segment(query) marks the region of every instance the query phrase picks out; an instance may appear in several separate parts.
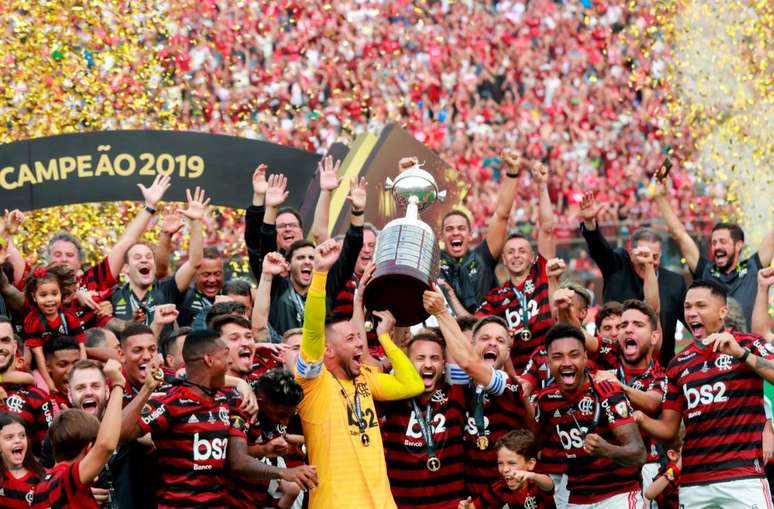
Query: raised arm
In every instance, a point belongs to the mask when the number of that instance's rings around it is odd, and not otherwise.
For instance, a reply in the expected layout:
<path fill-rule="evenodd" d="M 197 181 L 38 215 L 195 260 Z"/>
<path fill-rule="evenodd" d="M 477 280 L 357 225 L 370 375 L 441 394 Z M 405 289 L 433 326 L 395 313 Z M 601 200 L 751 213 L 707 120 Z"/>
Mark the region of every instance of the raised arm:
<path fill-rule="evenodd" d="M 539 196 L 538 197 L 538 232 L 537 243 L 538 251 L 545 259 L 550 259 L 556 256 L 556 247 L 554 231 L 554 213 L 553 208 L 548 190 L 548 168 L 538 161 L 533 164 L 532 171 L 532 175 L 537 184 Z"/>
<path fill-rule="evenodd" d="M 488 225 L 486 237 L 487 246 L 492 256 L 495 260 L 500 258 L 507 236 L 507 227 L 518 184 L 518 179 L 523 163 L 519 154 L 514 149 L 506 149 L 502 155 L 505 172 L 504 176 L 501 180 L 496 200 L 495 208 Z"/>
<path fill-rule="evenodd" d="M 618 270 L 622 267 L 624 261 L 621 256 L 616 253 L 604 237 L 598 227 L 598 223 L 597 218 L 602 210 L 602 205 L 597 203 L 593 193 L 588 192 L 583 197 L 580 206 L 580 212 L 583 219 L 582 233 L 585 240 L 591 257 L 600 269 L 604 275 L 609 274 Z"/>
<path fill-rule="evenodd" d="M 320 179 L 320 194 L 316 205 L 313 222 L 310 232 L 316 245 L 329 239 L 330 237 L 328 228 L 330 212 L 331 197 L 334 190 L 338 188 L 340 181 L 338 174 L 341 161 L 339 160 L 334 164 L 332 156 L 328 155 L 321 160 L 318 164 L 318 172 Z"/>
<path fill-rule="evenodd" d="M 420 395 L 424 389 L 424 384 L 414 365 L 404 352 L 392 341 L 391 334 L 396 322 L 392 314 L 388 311 L 373 311 L 373 315 L 379 319 L 376 331 L 380 342 L 393 368 L 393 374 L 386 374 L 378 373 L 371 377 L 369 387 L 373 390 L 374 400 L 385 401 L 392 401 L 404 399 Z"/>
<path fill-rule="evenodd" d="M 267 190 L 265 196 L 265 210 L 262 228 L 263 230 L 263 225 L 269 225 L 276 228 L 276 221 L 278 208 L 285 202 L 289 195 L 289 191 L 287 191 L 287 179 L 284 174 L 274 174 L 269 176 L 267 183 Z"/>
<path fill-rule="evenodd" d="M 655 201 L 665 222 L 670 234 L 677 244 L 689 268 L 692 274 L 696 269 L 700 258 L 700 253 L 699 248 L 689 234 L 669 203 L 668 191 L 664 182 L 659 181 L 656 185 L 656 190 Z"/>
<path fill-rule="evenodd" d="M 156 266 L 156 279 L 162 279 L 170 274 L 170 256 L 172 248 L 172 236 L 176 233 L 183 227 L 183 222 L 178 214 L 172 213 L 164 215 L 161 225 L 161 231 L 159 235 L 159 240 L 154 255 Z"/>
<path fill-rule="evenodd" d="M 23 257 L 14 244 L 14 237 L 18 232 L 25 217 L 23 213 L 17 209 L 10 211 L 6 210 L 2 222 L 0 222 L 0 236 L 8 243 L 5 247 L 6 261 L 11 264 L 13 271 L 13 278 L 12 285 L 17 285 L 20 283 L 25 271 L 26 263 Z"/>
<path fill-rule="evenodd" d="M 752 314 L 751 325 L 751 332 L 763 336 L 770 342 L 774 338 L 772 334 L 771 329 L 774 324 L 774 320 L 769 316 L 768 305 L 769 290 L 774 282 L 774 266 L 760 269 L 757 276 L 758 284 L 757 292 Z"/>
<path fill-rule="evenodd" d="M 106 377 L 111 383 L 110 395 L 94 443 L 81 461 L 79 467 L 80 480 L 82 484 L 90 484 L 98 476 L 113 454 L 118 445 L 121 432 L 123 389 L 126 381 L 121 373 L 121 365 L 115 360 L 108 360 L 103 369 Z"/>
<path fill-rule="evenodd" d="M 305 378 L 312 378 L 320 372 L 313 368 L 322 362 L 325 348 L 325 337 L 324 333 L 326 308 L 325 289 L 328 271 L 338 257 L 341 248 L 334 240 L 330 239 L 316 247 L 315 251 L 314 272 L 305 303 L 302 341 L 297 366 L 298 375 Z"/>
<path fill-rule="evenodd" d="M 423 295 L 423 303 L 425 310 L 436 318 L 445 341 L 450 362 L 455 363 L 467 373 L 475 383 L 488 388 L 492 383 L 496 373 L 491 366 L 476 355 L 473 347 L 467 339 L 454 318 L 447 311 L 442 295 L 437 291 L 425 291 Z"/>
<path fill-rule="evenodd" d="M 566 270 L 566 263 L 561 258 L 552 258 L 547 260 L 546 268 L 548 279 L 548 287 L 549 295 L 553 296 L 556 291 L 560 289 L 560 282 L 561 276 Z M 551 299 L 550 303 L 552 314 L 556 320 L 558 310 L 556 309 L 554 299 Z"/>
<path fill-rule="evenodd" d="M 244 238 L 248 253 L 248 258 L 251 269 L 256 280 L 260 279 L 262 261 L 265 254 L 262 248 L 261 226 L 263 222 L 265 209 L 265 196 L 268 188 L 268 184 L 265 175 L 267 168 L 266 164 L 260 164 L 255 170 L 252 176 L 253 197 L 251 204 L 245 211 L 245 223 Z"/>
<path fill-rule="evenodd" d="M 203 256 L 203 247 L 204 241 L 202 221 L 207 212 L 210 199 L 205 199 L 205 191 L 197 186 L 192 196 L 189 189 L 186 193 L 188 203 L 186 209 L 179 210 L 180 213 L 188 218 L 190 222 L 190 235 L 188 251 L 188 258 L 185 263 L 180 266 L 175 273 L 175 281 L 180 292 L 185 292 L 192 282 Z"/>
<path fill-rule="evenodd" d="M 264 258 L 262 266 L 262 272 L 259 282 L 254 302 L 252 313 L 252 326 L 254 337 L 268 337 L 268 325 L 269 313 L 271 304 L 272 284 L 275 277 L 280 277 L 283 272 L 289 270 L 289 266 L 283 256 L 277 252 L 270 252 Z"/>
<path fill-rule="evenodd" d="M 126 228 L 116 244 L 113 247 L 108 255 L 108 262 L 112 275 L 117 278 L 124 264 L 124 258 L 126 253 L 140 238 L 145 231 L 152 216 L 156 211 L 159 204 L 164 194 L 171 185 L 171 178 L 167 175 L 157 175 L 151 186 L 147 188 L 143 184 L 138 184 L 144 199 L 144 206 Z"/>
<path fill-rule="evenodd" d="M 774 253 L 774 228 L 769 230 L 762 240 L 761 244 L 758 250 L 758 253 L 762 266 L 765 267 L 771 264 Z"/>

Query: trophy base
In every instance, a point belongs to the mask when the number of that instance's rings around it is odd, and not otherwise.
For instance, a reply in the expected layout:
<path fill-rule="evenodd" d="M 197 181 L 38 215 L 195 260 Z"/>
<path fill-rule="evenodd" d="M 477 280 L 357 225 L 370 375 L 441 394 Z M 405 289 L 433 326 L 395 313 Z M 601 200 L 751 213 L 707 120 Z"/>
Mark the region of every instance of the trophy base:
<path fill-rule="evenodd" d="M 429 315 L 423 307 L 423 293 L 430 288 L 429 284 L 422 281 L 412 274 L 420 271 L 408 269 L 398 270 L 400 271 L 380 274 L 376 273 L 365 289 L 363 297 L 366 308 L 370 311 L 388 310 L 392 312 L 398 326 L 405 327 L 411 326 L 424 321 Z M 400 273 L 404 270 L 411 273 Z"/>

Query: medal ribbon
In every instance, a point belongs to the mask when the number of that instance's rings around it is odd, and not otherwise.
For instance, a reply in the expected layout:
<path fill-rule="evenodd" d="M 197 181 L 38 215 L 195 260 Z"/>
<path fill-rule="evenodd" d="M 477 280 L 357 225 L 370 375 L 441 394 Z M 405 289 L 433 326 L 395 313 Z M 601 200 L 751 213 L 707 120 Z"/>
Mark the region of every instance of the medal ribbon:
<path fill-rule="evenodd" d="M 431 459 L 436 457 L 435 450 L 435 445 L 432 436 L 432 431 L 430 427 L 432 422 L 432 412 L 431 403 L 428 402 L 426 413 L 424 416 L 415 398 L 412 398 L 411 402 L 414 412 L 417 417 L 420 426 L 421 432 L 425 442 L 428 455 Z"/>
<path fill-rule="evenodd" d="M 474 417 L 477 429 L 477 433 L 479 437 L 485 437 L 484 405 L 484 399 L 485 395 L 483 389 L 480 385 L 477 384 L 474 402 Z"/>
<path fill-rule="evenodd" d="M 517 288 L 512 282 L 511 284 L 511 288 L 517 299 L 519 303 L 520 307 L 520 312 L 522 327 L 522 331 L 529 331 L 529 314 L 526 295 L 519 290 Z"/>

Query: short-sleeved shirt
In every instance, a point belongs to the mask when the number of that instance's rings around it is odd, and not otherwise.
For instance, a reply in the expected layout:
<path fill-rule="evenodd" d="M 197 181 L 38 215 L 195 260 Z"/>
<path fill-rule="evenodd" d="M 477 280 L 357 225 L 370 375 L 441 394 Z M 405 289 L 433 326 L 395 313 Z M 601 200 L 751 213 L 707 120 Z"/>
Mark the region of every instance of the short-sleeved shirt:
<path fill-rule="evenodd" d="M 533 483 L 529 482 L 517 490 L 511 490 L 507 485 L 504 480 L 500 479 L 493 484 L 486 487 L 479 497 L 473 501 L 476 509 L 554 509 L 555 507 L 553 496 L 553 490 L 550 492 L 542 491 L 538 486 Z"/>
<path fill-rule="evenodd" d="M 157 495 L 160 509 L 183 506 L 221 508 L 228 507 L 226 484 L 227 450 L 230 437 L 245 438 L 247 426 L 245 418 L 234 409 L 235 403 L 224 393 L 218 392 L 212 397 L 205 396 L 185 385 L 179 385 L 170 389 L 167 394 L 151 397 L 141 411 L 138 423 L 143 433 L 150 433 L 158 452 L 160 476 L 160 487 Z"/>
<path fill-rule="evenodd" d="M 41 347 L 46 343 L 60 336 L 70 336 L 80 343 L 85 343 L 85 336 L 81 322 L 71 311 L 60 311 L 53 321 L 49 321 L 38 309 L 32 309 L 26 316 L 23 323 L 23 334 L 26 345 L 30 348 Z"/>
<path fill-rule="evenodd" d="M 418 398 L 389 403 L 380 406 L 381 414 L 385 420 L 381 430 L 384 443 L 388 474 L 393 495 L 399 508 L 420 507 L 430 509 L 454 508 L 464 496 L 464 479 L 465 455 L 464 432 L 466 424 L 463 387 L 444 384 L 434 391 L 425 405 L 420 404 Z M 428 425 L 426 429 L 431 433 L 435 456 L 441 463 L 440 469 L 434 472 L 428 469 L 429 453 L 419 420 L 423 419 Z M 416 409 L 411 401 L 416 401 Z M 417 407 L 421 415 L 417 415 Z"/>
<path fill-rule="evenodd" d="M 41 508 L 60 509 L 98 509 L 99 506 L 91 493 L 90 484 L 81 483 L 79 471 L 80 460 L 71 464 L 60 463 L 49 469 L 44 477 L 37 486 L 31 505 L 33 509 Z"/>
<path fill-rule="evenodd" d="M 513 340 L 511 351 L 511 360 L 517 372 L 523 370 L 535 349 L 543 344 L 543 337 L 547 331 L 554 323 L 551 313 L 548 280 L 546 268 L 547 260 L 539 254 L 531 267 L 528 275 L 523 284 L 516 286 L 510 280 L 487 293 L 475 314 L 480 317 L 490 315 L 500 316 L 506 321 Z M 528 341 L 524 341 L 521 336 L 522 332 L 528 329 L 531 336 Z M 527 309 L 522 309 L 522 297 Z M 525 327 L 524 320 L 525 315 L 528 321 Z"/>
<path fill-rule="evenodd" d="M 692 275 L 694 279 L 712 279 L 723 285 L 726 289 L 729 297 L 734 298 L 740 305 L 744 313 L 747 327 L 751 327 L 751 319 L 757 292 L 757 273 L 762 267 L 760 256 L 756 253 L 745 260 L 739 262 L 736 268 L 729 273 L 725 273 L 704 256 L 700 256 L 696 269 Z"/>
<path fill-rule="evenodd" d="M 28 472 L 21 477 L 17 478 L 12 475 L 9 470 L 5 470 L 4 477 L 0 486 L 0 507 L 7 509 L 29 509 L 32 502 L 35 490 L 41 479 L 41 477 L 33 472 Z"/>
<path fill-rule="evenodd" d="M 462 258 L 456 259 L 452 257 L 444 249 L 440 253 L 440 270 L 443 278 L 452 288 L 460 301 L 470 313 L 476 310 L 489 290 L 495 285 L 496 280 L 494 271 L 498 261 L 491 254 L 487 242 L 483 241 L 473 249 L 469 250 Z"/>
<path fill-rule="evenodd" d="M 763 383 L 761 378 L 749 368 L 731 356 L 700 347 L 694 342 L 673 358 L 667 369 L 668 383 L 663 409 L 681 412 L 685 426 L 685 436 L 682 453 L 681 485 L 688 486 L 750 478 L 764 477 L 764 466 L 762 462 L 762 433 L 765 421 L 763 406 Z M 774 348 L 759 336 L 732 332 L 737 342 L 757 356 L 770 360 L 774 359 Z"/>
<path fill-rule="evenodd" d="M 541 429 L 556 434 L 565 452 L 568 480 L 567 488 L 570 492 L 569 503 L 574 504 L 595 504 L 614 495 L 641 490 L 641 472 L 639 467 L 621 465 L 606 457 L 589 455 L 582 447 L 586 434 L 595 433 L 610 443 L 620 445 L 613 432 L 616 427 L 634 423 L 631 406 L 620 387 L 610 382 L 592 382 L 588 374 L 589 379 L 576 393 L 568 398 L 561 393 L 557 385 L 552 385 L 538 393 L 535 417 Z"/>
<path fill-rule="evenodd" d="M 143 309 L 145 313 L 145 324 L 149 325 L 153 319 L 153 313 L 156 306 L 166 304 L 174 304 L 179 307 L 185 294 L 179 291 L 174 275 L 153 282 L 151 286 L 142 299 L 138 298 L 131 289 L 129 283 L 114 288 L 112 296 L 113 314 L 116 318 L 129 321 L 133 320 L 133 314 L 136 309 Z"/>

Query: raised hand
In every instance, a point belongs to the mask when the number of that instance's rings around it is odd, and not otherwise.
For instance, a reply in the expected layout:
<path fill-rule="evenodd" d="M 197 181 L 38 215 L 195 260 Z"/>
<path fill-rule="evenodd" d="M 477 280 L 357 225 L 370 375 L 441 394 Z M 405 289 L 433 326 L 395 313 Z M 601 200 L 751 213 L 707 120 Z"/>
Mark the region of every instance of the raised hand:
<path fill-rule="evenodd" d="M 254 195 L 263 196 L 267 193 L 268 185 L 266 178 L 267 165 L 262 163 L 258 165 L 254 172 L 252 176 L 252 183 Z"/>
<path fill-rule="evenodd" d="M 710 335 L 702 340 L 702 343 L 706 346 L 711 347 L 713 352 L 719 352 L 737 358 L 741 357 L 745 353 L 745 349 L 739 344 L 731 333 L 727 332 L 718 332 Z"/>
<path fill-rule="evenodd" d="M 431 291 L 427 289 L 423 294 L 423 307 L 428 313 L 435 316 L 441 314 L 446 311 L 445 301 L 442 294 L 436 290 Z"/>
<path fill-rule="evenodd" d="M 268 177 L 267 188 L 265 199 L 265 203 L 267 207 L 278 207 L 283 204 L 290 194 L 287 190 L 287 179 L 284 174 L 274 174 Z"/>
<path fill-rule="evenodd" d="M 289 265 L 283 256 L 277 252 L 269 252 L 264 258 L 262 266 L 262 272 L 267 275 L 276 276 L 280 275 L 289 270 Z"/>
<path fill-rule="evenodd" d="M 178 214 L 174 213 L 170 213 L 163 216 L 161 226 L 162 233 L 171 236 L 178 232 L 184 225 L 181 218 Z"/>
<path fill-rule="evenodd" d="M 17 209 L 10 211 L 6 209 L 4 214 L 5 234 L 10 237 L 16 235 L 20 229 L 21 225 L 24 221 L 25 217 L 24 213 Z"/>
<path fill-rule="evenodd" d="M 179 314 L 175 304 L 162 304 L 164 305 L 159 305 L 154 308 L 154 313 L 153 320 L 156 324 L 164 326 L 173 323 L 177 318 Z"/>
<path fill-rule="evenodd" d="M 539 161 L 535 161 L 532 166 L 531 171 L 532 176 L 535 181 L 539 184 L 546 184 L 548 180 L 549 171 L 547 167 Z"/>
<path fill-rule="evenodd" d="M 501 157 L 506 166 L 506 170 L 510 173 L 517 173 L 521 168 L 523 164 L 523 160 L 519 152 L 513 149 L 508 148 L 504 150 Z"/>
<path fill-rule="evenodd" d="M 632 250 L 632 255 L 636 264 L 647 265 L 655 265 L 655 257 L 653 253 L 649 248 L 645 247 L 638 247 Z"/>
<path fill-rule="evenodd" d="M 357 177 L 353 177 L 350 184 L 350 193 L 347 199 L 351 202 L 352 210 L 355 211 L 361 211 L 365 209 L 367 198 L 367 184 L 366 179 L 362 176 L 359 180 Z"/>
<path fill-rule="evenodd" d="M 113 386 L 125 386 L 125 379 L 122 373 L 122 369 L 121 365 L 116 359 L 110 359 L 104 364 L 103 371 L 105 378 L 109 380 Z"/>
<path fill-rule="evenodd" d="M 602 209 L 602 204 L 597 202 L 592 192 L 586 192 L 583 197 L 580 206 L 580 212 L 582 217 L 585 222 L 592 222 L 596 220 Z"/>
<path fill-rule="evenodd" d="M 315 252 L 314 270 L 318 272 L 328 272 L 339 256 L 341 249 L 340 244 L 333 239 L 329 239 L 316 247 Z"/>
<path fill-rule="evenodd" d="M 168 175 L 157 175 L 151 186 L 146 188 L 143 184 L 137 184 L 144 198 L 145 204 L 153 208 L 157 208 L 158 203 L 160 202 L 164 195 L 171 185 L 171 177 Z"/>
<path fill-rule="evenodd" d="M 164 378 L 164 373 L 161 367 L 161 361 L 158 356 L 154 356 L 146 366 L 146 373 L 144 385 L 151 393 L 156 390 L 156 389 Z"/>
<path fill-rule="evenodd" d="M 547 276 L 550 278 L 559 278 L 566 270 L 566 265 L 563 259 L 557 258 L 553 258 L 548 260 L 546 266 Z"/>
<path fill-rule="evenodd" d="M 376 328 L 377 335 L 390 334 L 394 328 L 396 323 L 396 320 L 393 315 L 390 311 L 385 310 L 383 311 L 373 311 L 373 315 L 378 318 L 379 318 L 379 322 Z"/>
<path fill-rule="evenodd" d="M 320 188 L 324 191 L 331 191 L 337 189 L 341 180 L 338 176 L 341 160 L 338 161 L 334 164 L 332 156 L 328 155 L 323 158 L 318 164 L 318 170 L 320 177 Z"/>
<path fill-rule="evenodd" d="M 774 267 L 769 267 L 759 270 L 757 276 L 758 286 L 767 289 L 771 287 L 774 283 Z"/>
<path fill-rule="evenodd" d="M 201 221 L 206 214 L 210 200 L 208 197 L 205 201 L 205 191 L 198 186 L 197 186 L 192 196 L 190 189 L 186 189 L 187 209 L 179 209 L 178 213 L 182 214 L 192 221 Z"/>
<path fill-rule="evenodd" d="M 562 288 L 555 291 L 552 297 L 554 304 L 557 309 L 569 309 L 573 306 L 575 294 L 573 290 L 566 288 Z"/>

